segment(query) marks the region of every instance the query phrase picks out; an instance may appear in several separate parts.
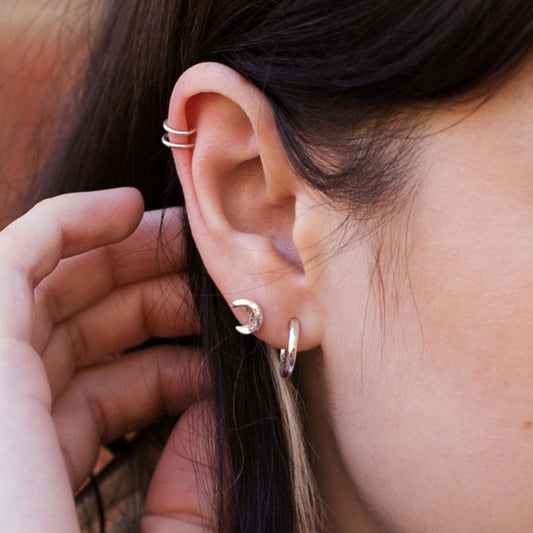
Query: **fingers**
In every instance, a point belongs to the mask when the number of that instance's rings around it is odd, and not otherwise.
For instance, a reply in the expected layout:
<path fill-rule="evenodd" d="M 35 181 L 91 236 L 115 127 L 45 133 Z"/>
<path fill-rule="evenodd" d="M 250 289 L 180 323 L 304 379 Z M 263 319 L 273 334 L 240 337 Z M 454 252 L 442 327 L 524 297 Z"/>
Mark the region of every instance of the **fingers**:
<path fill-rule="evenodd" d="M 149 487 L 145 508 L 145 513 L 141 521 L 141 533 L 169 533 L 177 531 L 191 533 L 198 533 L 216 530 L 214 520 L 216 513 L 214 497 L 215 489 L 213 481 L 215 477 L 216 459 L 211 452 L 214 450 L 213 441 L 216 435 L 207 402 L 199 402 L 186 411 L 178 422 L 169 439 L 156 468 Z"/>
<path fill-rule="evenodd" d="M 142 533 L 212 533 L 216 532 L 215 526 L 211 527 L 204 525 L 204 521 L 201 517 L 193 516 L 183 513 L 176 516 L 166 516 L 150 514 L 146 514 L 141 518 L 140 531 Z"/>
<path fill-rule="evenodd" d="M 199 354 L 192 349 L 163 346 L 159 346 L 121 358 L 105 364 L 85 369 L 75 376 L 69 387 L 57 402 L 52 413 L 66 459 L 72 486 L 77 487 L 89 474 L 94 463 L 101 443 L 114 440 L 120 436 L 156 421 L 166 414 L 179 414 L 189 405 L 206 395 L 206 384 L 201 371 Z"/>
<path fill-rule="evenodd" d="M 0 253 L 2 257 L 8 258 L 9 264 L 21 272 L 35 285 L 53 270 L 62 258 L 69 257 L 108 244 L 122 240 L 133 231 L 141 219 L 143 208 L 143 201 L 139 192 L 129 187 L 104 191 L 70 194 L 64 195 L 41 202 L 24 215 L 5 228 L 0 234 Z"/>
<path fill-rule="evenodd" d="M 175 208 L 164 211 L 154 211 L 145 213 L 140 224 L 133 234 L 123 241 L 113 244 L 61 261 L 56 270 L 43 281 L 36 290 L 36 298 L 39 309 L 43 309 L 50 315 L 53 322 L 59 322 L 97 301 L 116 287 L 183 270 L 185 266 L 184 242 L 182 236 L 183 222 L 180 209 Z"/>
<path fill-rule="evenodd" d="M 195 335 L 199 333 L 198 319 L 193 307 L 192 298 L 185 279 L 178 274 L 174 274 L 119 288 L 112 292 L 94 305 L 60 324 L 53 330 L 49 343 L 42 356 L 49 378 L 54 398 L 61 393 L 73 374 L 75 369 L 89 366 L 110 356 L 142 343 L 153 337 L 171 337 Z"/>

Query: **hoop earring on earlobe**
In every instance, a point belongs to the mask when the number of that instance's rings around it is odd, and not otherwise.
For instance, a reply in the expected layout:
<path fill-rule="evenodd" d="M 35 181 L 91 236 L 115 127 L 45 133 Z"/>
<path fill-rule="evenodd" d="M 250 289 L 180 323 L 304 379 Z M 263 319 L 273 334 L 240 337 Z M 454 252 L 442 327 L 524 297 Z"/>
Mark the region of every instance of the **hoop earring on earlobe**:
<path fill-rule="evenodd" d="M 163 128 L 167 133 L 162 136 L 161 141 L 166 147 L 173 148 L 185 149 L 194 147 L 194 143 L 190 144 L 180 144 L 170 141 L 169 134 L 170 133 L 177 136 L 189 136 L 195 133 L 196 129 L 188 131 L 184 131 L 173 129 L 168 123 L 166 119 L 163 124 Z"/>
<path fill-rule="evenodd" d="M 235 328 L 240 334 L 247 335 L 254 333 L 260 329 L 263 319 L 263 314 L 258 304 L 252 301 L 245 299 L 237 299 L 231 303 L 231 308 L 243 308 L 248 314 L 248 320 L 247 324 L 235 326 Z"/>
<path fill-rule="evenodd" d="M 298 319 L 292 318 L 289 323 L 289 337 L 287 350 L 283 349 L 280 350 L 280 376 L 284 379 L 290 378 L 294 370 L 296 360 L 300 325 Z"/>

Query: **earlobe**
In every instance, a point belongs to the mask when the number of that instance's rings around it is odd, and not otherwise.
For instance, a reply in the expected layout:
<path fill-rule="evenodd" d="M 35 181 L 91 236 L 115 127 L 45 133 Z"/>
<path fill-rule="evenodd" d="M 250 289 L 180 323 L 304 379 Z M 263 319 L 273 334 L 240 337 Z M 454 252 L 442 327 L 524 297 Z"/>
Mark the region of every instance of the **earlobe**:
<path fill-rule="evenodd" d="M 184 191 L 191 231 L 208 272 L 228 303 L 243 298 L 260 303 L 265 318 L 263 326 L 255 335 L 279 349 L 286 345 L 289 320 L 297 316 L 301 325 L 300 349 L 316 347 L 320 341 L 320 322 L 313 300 L 312 289 L 298 245 L 293 239 L 298 204 L 308 192 L 288 162 L 277 132 L 270 105 L 265 95 L 229 67 L 213 63 L 195 65 L 181 76 L 173 92 L 167 123 L 174 129 L 187 131 L 196 130 L 194 137 L 176 138 L 169 132 L 169 142 L 189 145 L 188 139 L 194 139 L 194 146 L 186 149 L 172 149 L 177 170 Z M 235 313 L 240 323 L 247 320 L 246 312 L 237 308 Z"/>

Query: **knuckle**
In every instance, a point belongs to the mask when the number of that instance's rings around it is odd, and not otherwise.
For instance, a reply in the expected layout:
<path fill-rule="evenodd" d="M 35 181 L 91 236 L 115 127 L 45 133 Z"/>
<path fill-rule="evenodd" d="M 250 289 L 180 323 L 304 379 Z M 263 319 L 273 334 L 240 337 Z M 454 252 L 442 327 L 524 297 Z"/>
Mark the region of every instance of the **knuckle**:
<path fill-rule="evenodd" d="M 37 202 L 30 210 L 30 211 L 37 212 L 48 212 L 52 210 L 53 209 L 54 199 L 50 198 L 46 198 Z"/>
<path fill-rule="evenodd" d="M 112 247 L 108 246 L 101 251 L 103 264 L 105 264 L 107 273 L 109 271 L 109 277 L 110 289 L 115 289 L 119 288 L 122 284 L 121 266 L 120 261 L 120 256 L 116 253 Z"/>
<path fill-rule="evenodd" d="M 100 398 L 89 390 L 84 389 L 84 395 L 87 407 L 91 415 L 91 418 L 97 433 L 100 438 L 105 440 L 105 436 L 109 433 L 110 424 L 106 410 Z"/>
<path fill-rule="evenodd" d="M 83 329 L 78 322 L 76 317 L 72 317 L 65 325 L 67 332 L 68 338 L 70 343 L 74 359 L 78 360 L 82 360 L 85 353 L 86 353 L 88 345 Z"/>
<path fill-rule="evenodd" d="M 140 306 L 141 319 L 140 324 L 143 335 L 148 337 L 152 335 L 156 328 L 157 312 L 156 306 L 154 304 L 153 287 L 148 283 L 143 283 L 138 289 L 138 295 Z"/>
<path fill-rule="evenodd" d="M 9 265 L 10 259 L 17 250 L 20 244 L 13 234 L 9 229 L 4 229 L 0 234 L 0 256 L 2 259 L 0 263 L 0 267 L 8 267 Z"/>
<path fill-rule="evenodd" d="M 95 391 L 94 377 L 92 377 L 90 372 L 86 370 L 82 370 L 73 377 L 70 387 L 71 393 L 76 397 L 71 400 L 72 404 L 77 404 L 83 411 L 89 414 L 90 423 L 100 438 L 107 433 L 109 424 L 104 406 L 100 397 Z"/>
<path fill-rule="evenodd" d="M 25 295 L 27 290 L 33 290 L 33 283 L 29 273 L 17 260 L 13 255 L 13 249 L 14 243 L 4 242 L 0 242 L 0 284 L 3 297 L 5 298 L 7 294 L 17 294 L 20 296 Z"/>
<path fill-rule="evenodd" d="M 54 322 L 60 311 L 59 296 L 56 290 L 46 281 L 41 282 L 35 290 L 35 300 L 38 307 L 45 310 L 46 313 Z"/>
<path fill-rule="evenodd" d="M 41 232 L 45 231 L 50 234 L 50 237 L 60 236 L 62 233 L 62 223 L 58 211 L 58 205 L 54 198 L 49 198 L 42 200 L 33 206 L 27 214 L 36 217 L 36 224 L 34 224 L 36 231 Z"/>

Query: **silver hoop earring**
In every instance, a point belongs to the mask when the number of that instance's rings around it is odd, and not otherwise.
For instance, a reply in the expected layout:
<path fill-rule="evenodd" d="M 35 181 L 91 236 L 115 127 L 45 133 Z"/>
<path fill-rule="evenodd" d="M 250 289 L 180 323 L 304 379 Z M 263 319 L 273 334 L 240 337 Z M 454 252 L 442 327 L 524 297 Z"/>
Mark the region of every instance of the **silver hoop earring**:
<path fill-rule="evenodd" d="M 248 320 L 247 324 L 235 326 L 235 328 L 240 334 L 247 335 L 254 333 L 260 329 L 263 321 L 263 314 L 258 304 L 252 301 L 245 299 L 237 299 L 231 303 L 231 308 L 243 308 L 248 314 Z"/>
<path fill-rule="evenodd" d="M 300 326 L 298 319 L 292 318 L 289 323 L 289 337 L 287 350 L 283 349 L 280 350 L 280 376 L 284 379 L 290 378 L 294 370 L 296 361 Z"/>
<path fill-rule="evenodd" d="M 185 131 L 177 130 L 169 125 L 166 119 L 163 124 L 163 127 L 166 133 L 162 136 L 161 141 L 166 147 L 172 148 L 176 148 L 185 149 L 194 147 L 194 143 L 190 144 L 181 144 L 170 141 L 169 134 L 170 133 L 177 136 L 189 136 L 193 134 L 197 131 L 196 129 Z"/>

